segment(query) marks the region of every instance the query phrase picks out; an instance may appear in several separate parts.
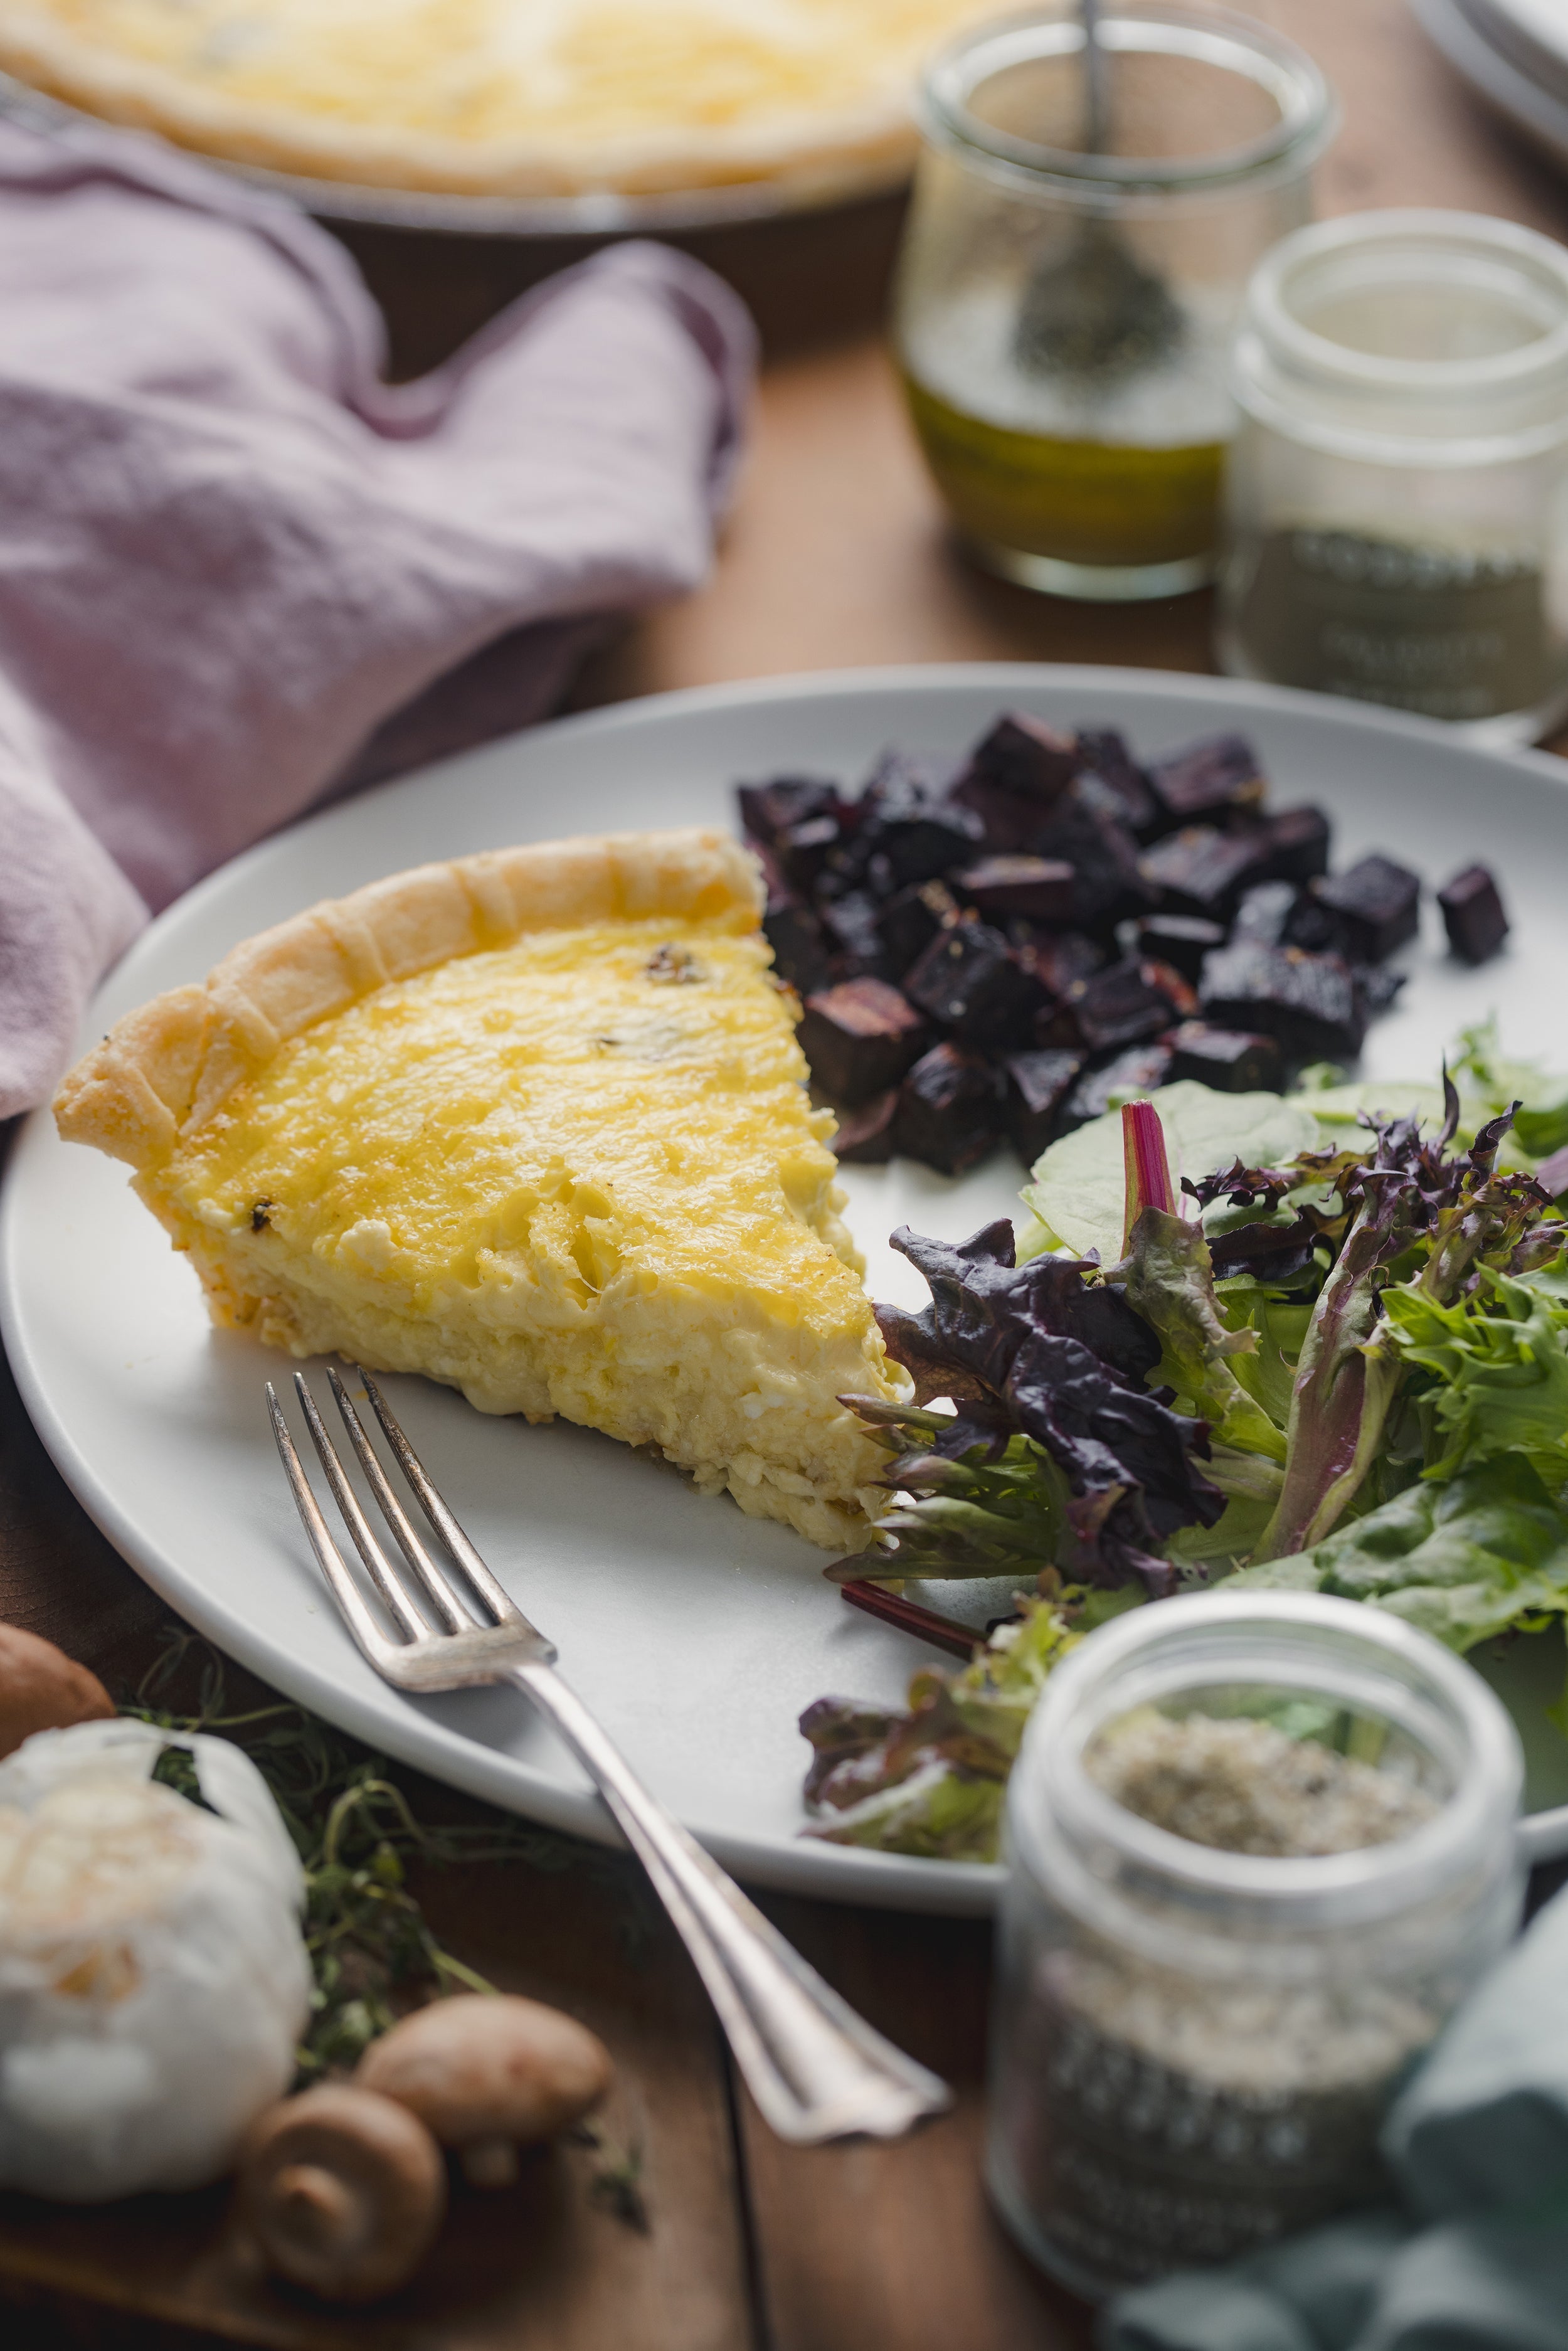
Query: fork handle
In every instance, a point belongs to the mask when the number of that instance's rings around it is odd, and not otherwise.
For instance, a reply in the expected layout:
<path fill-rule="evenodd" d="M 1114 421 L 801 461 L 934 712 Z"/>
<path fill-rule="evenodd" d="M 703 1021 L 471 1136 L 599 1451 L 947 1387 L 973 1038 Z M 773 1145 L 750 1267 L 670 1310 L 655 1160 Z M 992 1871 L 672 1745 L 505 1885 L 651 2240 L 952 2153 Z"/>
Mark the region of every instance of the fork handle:
<path fill-rule="evenodd" d="M 635 1852 L 688 1951 L 710 1997 L 741 2074 L 767 2123 L 791 2143 L 810 2145 L 858 2135 L 892 2138 L 952 2105 L 947 2085 L 875 2032 L 811 1969 L 688 1833 L 644 1787 L 620 1751 L 554 1667 L 544 1662 L 517 1665 L 510 1673 L 575 1754 Z"/>

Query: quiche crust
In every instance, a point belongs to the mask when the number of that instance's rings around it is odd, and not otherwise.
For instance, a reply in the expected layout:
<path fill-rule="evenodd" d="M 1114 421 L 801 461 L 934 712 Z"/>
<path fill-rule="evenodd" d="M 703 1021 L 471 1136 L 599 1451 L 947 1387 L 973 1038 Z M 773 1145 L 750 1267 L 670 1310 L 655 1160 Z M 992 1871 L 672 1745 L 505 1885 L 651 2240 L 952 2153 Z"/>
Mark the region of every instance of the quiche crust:
<path fill-rule="evenodd" d="M 59 1133 L 130 1162 L 138 1192 L 200 1274 L 214 1319 L 301 1356 L 335 1351 L 378 1369 L 422 1373 L 459 1388 L 479 1409 L 545 1421 L 558 1415 L 665 1454 L 697 1482 L 833 1549 L 864 1543 L 883 1459 L 840 1395 L 899 1395 L 839 1211 L 829 1114 L 809 1108 L 792 998 L 770 981 L 756 862 L 722 833 L 695 830 L 548 842 L 419 868 L 311 909 L 235 948 L 202 983 L 171 991 L 126 1017 L 65 1079 L 55 1104 Z"/>
<path fill-rule="evenodd" d="M 261 1 L 173 9 L 168 0 L 0 0 L 0 67 L 26 83 L 108 120 L 161 133 L 177 144 L 234 162 L 359 186 L 495 197 L 558 197 L 612 192 L 635 196 L 765 182 L 799 199 L 824 201 L 896 183 L 915 157 L 911 88 L 923 54 L 964 20 L 986 11 L 983 0 L 810 0 L 794 13 L 776 0 L 660 11 L 658 48 L 645 58 L 637 49 L 637 9 L 609 0 L 490 0 L 487 7 L 429 5 L 405 75 L 377 75 L 385 39 L 362 50 L 360 78 L 345 71 L 340 89 L 320 88 L 320 55 L 301 49 L 298 95 L 279 95 L 287 72 L 254 73 L 252 44 L 280 12 Z M 492 37 L 497 91 L 474 112 L 490 127 L 443 129 L 430 97 L 477 25 Z M 509 59 L 496 24 L 508 14 L 522 22 L 538 13 L 559 36 L 525 66 Z M 379 117 L 354 83 L 392 92 L 390 110 Z M 814 40 L 824 88 L 811 88 Z M 589 53 L 563 68 L 563 49 Z M 187 47 L 171 48 L 171 24 Z M 340 46 L 351 56 L 352 27 Z"/>

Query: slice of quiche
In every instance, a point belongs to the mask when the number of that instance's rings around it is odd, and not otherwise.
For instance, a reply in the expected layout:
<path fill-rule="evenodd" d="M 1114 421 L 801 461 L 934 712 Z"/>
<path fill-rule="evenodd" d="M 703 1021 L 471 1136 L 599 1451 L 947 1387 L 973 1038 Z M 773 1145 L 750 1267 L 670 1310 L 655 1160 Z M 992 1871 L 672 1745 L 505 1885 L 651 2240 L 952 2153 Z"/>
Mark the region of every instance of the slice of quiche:
<path fill-rule="evenodd" d="M 771 978 L 755 862 L 721 834 L 695 830 L 556 841 L 423 867 L 322 904 L 236 947 L 203 983 L 169 992 L 126 1018 L 66 1079 L 55 1107 L 61 1134 L 131 1162 L 137 1189 L 199 1271 L 214 1318 L 300 1356 L 333 1351 L 378 1369 L 421 1373 L 458 1387 L 481 1411 L 574 1421 L 663 1453 L 710 1490 L 836 1550 L 863 1543 L 882 1458 L 838 1395 L 899 1394 L 839 1212 L 830 1115 L 810 1108 L 793 997 Z"/>

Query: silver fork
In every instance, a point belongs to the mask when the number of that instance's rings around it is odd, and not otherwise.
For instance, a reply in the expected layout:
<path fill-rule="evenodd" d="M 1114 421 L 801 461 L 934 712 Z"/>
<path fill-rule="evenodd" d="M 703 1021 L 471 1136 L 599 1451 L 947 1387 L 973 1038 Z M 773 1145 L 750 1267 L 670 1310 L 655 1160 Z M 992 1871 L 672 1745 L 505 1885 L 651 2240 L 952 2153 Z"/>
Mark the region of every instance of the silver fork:
<path fill-rule="evenodd" d="M 294 1381 L 327 1481 L 374 1589 L 402 1638 L 382 1632 L 332 1537 L 304 1472 L 272 1383 L 266 1386 L 274 1433 L 299 1514 L 318 1561 L 353 1635 L 373 1668 L 396 1688 L 418 1696 L 507 1680 L 520 1687 L 578 1758 L 644 1868 L 703 1979 L 741 2074 L 767 2122 L 785 2140 L 810 2145 L 862 2134 L 891 2139 L 952 2104 L 947 2086 L 876 2032 L 811 1969 L 644 1786 L 558 1670 L 555 1647 L 520 1612 L 491 1573 L 423 1468 L 371 1376 L 356 1368 L 373 1413 L 425 1519 L 492 1621 L 486 1622 L 431 1557 L 397 1498 L 335 1366 L 327 1374 L 351 1446 L 377 1504 L 437 1624 L 409 1591 L 372 1532 L 302 1373 Z"/>

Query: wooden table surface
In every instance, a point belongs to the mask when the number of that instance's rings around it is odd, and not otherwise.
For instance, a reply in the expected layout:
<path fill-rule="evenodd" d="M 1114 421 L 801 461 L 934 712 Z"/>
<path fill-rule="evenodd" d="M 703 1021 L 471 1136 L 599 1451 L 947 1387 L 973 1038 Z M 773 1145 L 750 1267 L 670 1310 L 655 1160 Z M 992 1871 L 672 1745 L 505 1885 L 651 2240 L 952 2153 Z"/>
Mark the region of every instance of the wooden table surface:
<path fill-rule="evenodd" d="M 415 2287 L 370 2314 L 334 2314 L 267 2284 L 227 2226 L 224 2191 L 84 2211 L 0 2197 L 0 2332 L 10 2349 L 244 2344 L 292 2351 L 1077 2351 L 1092 2339 L 1088 2314 L 1018 2257 L 986 2208 L 977 2174 L 989 1949 L 985 1928 L 767 1897 L 768 1910 L 852 2001 L 956 2086 L 955 2113 L 903 2147 L 791 2152 L 771 2138 L 736 2085 L 687 1960 L 622 1859 L 543 1837 L 535 1860 L 441 1872 L 423 1886 L 431 1920 L 460 1956 L 499 1982 L 554 2000 L 587 2018 L 610 2043 L 619 2071 L 609 2125 L 642 2149 L 651 2228 L 639 2234 L 591 2200 L 579 2157 L 540 2162 L 514 2192 L 459 2198 L 434 2261 Z M 974 573 L 951 549 L 905 425 L 875 323 L 897 208 L 883 205 L 825 235 L 821 225 L 709 246 L 763 312 L 769 350 L 747 467 L 711 585 L 641 622 L 597 656 L 576 690 L 580 705 L 730 678 L 880 663 L 1016 658 L 1209 669 L 1209 610 L 1202 595 L 1128 610 L 1041 601 Z M 1252 12 L 1308 47 L 1339 89 L 1345 125 L 1320 175 L 1322 211 L 1424 203 L 1495 213 L 1568 236 L 1568 189 L 1482 112 L 1427 45 L 1399 0 L 1259 0 Z M 152 1656 L 169 1615 L 96 1532 L 51 1468 L 6 1377 L 0 1385 L 0 1615 L 52 1636 L 122 1691 Z M 405 367 L 429 361 L 543 263 L 539 257 L 410 252 L 357 243 Z"/>

